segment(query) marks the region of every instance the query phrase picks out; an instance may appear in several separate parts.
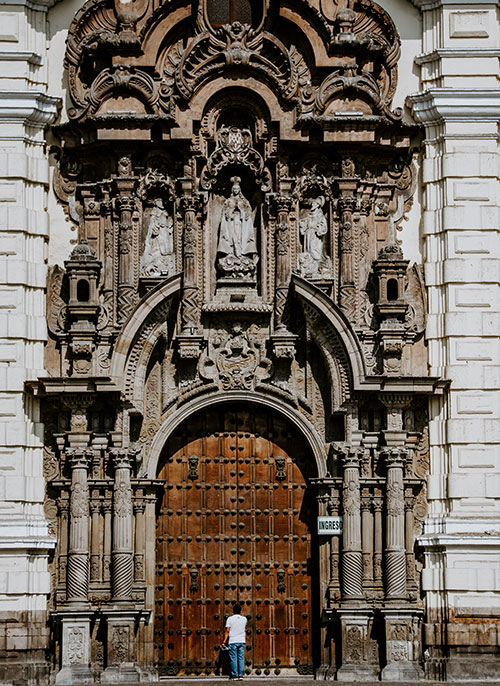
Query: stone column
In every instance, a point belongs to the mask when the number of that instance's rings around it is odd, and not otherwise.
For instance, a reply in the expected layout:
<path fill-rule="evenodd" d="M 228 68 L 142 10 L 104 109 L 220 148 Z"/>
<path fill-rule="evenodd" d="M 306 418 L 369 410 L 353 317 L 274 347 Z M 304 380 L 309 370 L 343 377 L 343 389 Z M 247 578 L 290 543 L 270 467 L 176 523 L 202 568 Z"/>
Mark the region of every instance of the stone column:
<path fill-rule="evenodd" d="M 330 536 L 330 577 L 329 581 L 330 593 L 330 600 L 332 596 L 338 592 L 339 578 L 339 555 L 340 543 L 339 536 Z M 340 498 L 337 489 L 333 488 L 331 492 L 327 507 L 329 516 L 338 516 L 340 507 Z"/>
<path fill-rule="evenodd" d="M 68 544 L 68 528 L 69 500 L 65 497 L 58 498 L 58 504 L 60 516 L 59 523 L 59 543 L 58 566 L 58 583 L 66 588 L 67 570 Z"/>
<path fill-rule="evenodd" d="M 101 504 L 99 500 L 93 499 L 90 505 L 91 513 L 91 547 L 90 570 L 90 578 L 91 582 L 101 581 L 100 554 L 100 524 L 99 517 L 101 508 Z"/>
<path fill-rule="evenodd" d="M 134 567 L 134 577 L 136 581 L 145 581 L 144 551 L 145 549 L 145 502 L 144 498 L 137 498 L 134 503 L 135 521 L 135 544 Z"/>
<path fill-rule="evenodd" d="M 342 596 L 344 600 L 359 599 L 363 598 L 362 580 L 361 518 L 360 509 L 360 488 L 359 479 L 360 459 L 357 452 L 351 450 L 347 450 L 341 454 L 343 469 L 343 510 L 344 514 L 343 529 L 342 574 Z"/>
<path fill-rule="evenodd" d="M 374 555 L 373 559 L 374 577 L 374 582 L 377 584 L 381 584 L 383 579 L 382 570 L 383 548 L 383 528 L 382 521 L 383 499 L 379 496 L 375 496 L 373 499 L 374 525 Z"/>
<path fill-rule="evenodd" d="M 130 481 L 131 459 L 127 450 L 116 450 L 112 452 L 115 469 L 115 478 L 113 496 L 113 538 L 112 561 L 112 597 L 115 602 L 130 602 L 132 595 L 133 576 L 132 517 L 132 497 Z"/>
<path fill-rule="evenodd" d="M 415 591 L 416 586 L 415 581 L 415 561 L 413 549 L 414 543 L 414 517 L 413 510 L 415 502 L 415 498 L 411 489 L 406 489 L 404 505 L 405 511 L 405 537 L 406 559 L 406 568 L 407 584 L 408 588 L 412 587 Z"/>
<path fill-rule="evenodd" d="M 372 553 L 373 543 L 373 523 L 371 511 L 371 501 L 369 493 L 363 493 L 361 500 L 362 539 L 362 551 L 363 573 L 363 584 L 369 583 L 370 585 L 373 581 Z"/>
<path fill-rule="evenodd" d="M 103 582 L 110 582 L 111 557 L 112 541 L 112 503 L 111 499 L 106 499 L 103 504 L 104 516 L 104 543 L 103 566 Z"/>
<path fill-rule="evenodd" d="M 384 452 L 385 462 L 387 470 L 386 485 L 386 547 L 385 551 L 386 575 L 386 596 L 388 600 L 401 600 L 406 598 L 406 560 L 405 537 L 404 500 L 403 471 L 405 453 L 402 449 L 394 448 Z"/>
<path fill-rule="evenodd" d="M 70 461 L 72 478 L 70 502 L 70 528 L 67 573 L 67 604 L 82 607 L 88 606 L 89 558 L 89 496 L 87 478 L 87 474 L 89 463 L 92 453 L 86 450 L 74 449 L 67 452 L 67 457 Z"/>

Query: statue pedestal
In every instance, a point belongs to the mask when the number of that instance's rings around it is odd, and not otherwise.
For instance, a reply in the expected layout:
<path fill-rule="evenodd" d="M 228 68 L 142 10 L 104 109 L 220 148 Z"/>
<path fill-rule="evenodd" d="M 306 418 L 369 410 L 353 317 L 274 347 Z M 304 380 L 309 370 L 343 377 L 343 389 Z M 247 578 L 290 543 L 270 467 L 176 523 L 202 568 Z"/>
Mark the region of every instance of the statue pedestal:
<path fill-rule="evenodd" d="M 395 608 L 385 608 L 383 612 L 385 623 L 386 653 L 386 664 L 381 673 L 381 681 L 417 681 L 423 678 L 423 671 L 419 662 L 419 626 L 422 616 L 422 610 L 393 607 Z"/>
<path fill-rule="evenodd" d="M 341 628 L 341 646 L 342 664 L 336 675 L 337 681 L 378 681 L 379 667 L 378 644 L 371 638 L 373 623 L 373 612 L 368 608 L 341 608 L 336 610 L 336 614 L 340 618 Z"/>
<path fill-rule="evenodd" d="M 134 635 L 137 630 L 137 626 L 140 621 L 144 621 L 149 617 L 149 613 L 124 608 L 102 611 L 106 620 L 107 642 L 106 667 L 101 676 L 101 683 L 135 683 L 147 681 L 156 681 L 159 677 L 150 669 L 146 669 L 134 662 Z"/>
<path fill-rule="evenodd" d="M 57 617 L 61 624 L 62 634 L 62 649 L 61 670 L 57 673 L 55 682 L 57 686 L 69 686 L 75 684 L 94 684 L 94 677 L 90 667 L 90 627 L 93 613 L 77 610 L 58 613 Z"/>

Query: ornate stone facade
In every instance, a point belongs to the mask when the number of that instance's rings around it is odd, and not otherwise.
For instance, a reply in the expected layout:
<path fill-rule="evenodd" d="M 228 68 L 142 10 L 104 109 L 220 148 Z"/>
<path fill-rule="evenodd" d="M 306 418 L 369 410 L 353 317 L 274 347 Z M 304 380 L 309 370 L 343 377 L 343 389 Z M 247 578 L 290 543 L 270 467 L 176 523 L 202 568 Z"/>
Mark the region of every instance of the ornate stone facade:
<path fill-rule="evenodd" d="M 331 3 L 315 0 L 252 3 L 175 0 L 129 4 L 96 0 L 83 4 L 68 25 L 63 68 L 49 67 L 64 84 L 66 98 L 56 123 L 46 117 L 52 169 L 52 242 L 64 220 L 67 250 L 54 246 L 48 275 L 46 364 L 32 364 L 25 396 L 33 420 L 44 424 L 45 511 L 54 539 L 38 534 L 44 557 L 55 543 L 48 605 L 57 684 L 155 680 L 161 675 L 208 675 L 216 672 L 217 637 L 230 598 L 245 599 L 254 634 L 271 635 L 268 661 L 247 661 L 247 674 L 315 674 L 318 679 L 417 679 L 454 673 L 445 658 L 479 642 L 473 630 L 465 641 L 457 636 L 483 605 L 445 616 L 447 592 L 432 575 L 445 541 L 435 535 L 461 533 L 458 510 L 446 518 L 436 464 L 445 464 L 445 450 L 433 427 L 445 421 L 445 412 L 471 413 L 472 397 L 495 406 L 494 391 L 448 393 L 447 337 L 434 309 L 441 276 L 435 226 L 449 225 L 460 245 L 471 245 L 445 212 L 423 228 L 429 252 L 426 293 L 421 269 L 412 263 L 418 239 L 404 224 L 418 195 L 421 129 L 394 103 L 409 63 L 398 86 L 401 41 L 394 16 L 371 0 Z M 429 100 L 443 94 L 429 79 L 429 90 L 409 99 L 416 119 L 426 124 L 428 158 L 447 117 Z M 325 540 L 315 535 L 316 515 L 343 516 L 343 535 Z M 431 209 L 441 178 L 428 159 L 423 171 Z M 468 294 L 456 286 L 456 307 L 478 306 L 479 288 Z M 53 51 L 62 15 L 53 7 Z M 424 72 L 442 47 L 419 57 Z M 493 664 L 491 640 L 487 639 L 481 664 Z M 449 15 L 460 39 L 464 12 Z M 477 551 L 487 550 L 486 534 L 475 532 Z M 203 651 L 193 659 L 192 631 Z M 459 452 L 473 440 L 468 436 L 456 440 Z M 206 553 L 215 542 L 220 560 Z M 456 180 L 456 199 L 467 192 Z M 427 556 L 423 572 L 418 542 Z M 232 407 L 240 424 L 230 427 Z M 39 95 L 48 109 L 56 100 Z M 284 440 L 296 436 L 297 451 Z M 175 620 L 180 654 L 173 642 Z M 179 559 L 168 546 L 178 542 Z M 483 617 L 486 634 L 494 626 Z M 32 285 L 39 295 L 43 280 Z"/>

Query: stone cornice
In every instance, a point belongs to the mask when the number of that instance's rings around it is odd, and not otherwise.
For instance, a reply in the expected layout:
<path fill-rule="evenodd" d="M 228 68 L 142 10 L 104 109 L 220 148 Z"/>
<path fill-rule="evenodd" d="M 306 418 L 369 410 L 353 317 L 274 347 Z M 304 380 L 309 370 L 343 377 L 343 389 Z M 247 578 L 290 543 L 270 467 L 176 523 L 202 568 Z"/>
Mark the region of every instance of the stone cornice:
<path fill-rule="evenodd" d="M 466 89 L 444 88 L 432 88 L 422 92 L 410 94 L 406 101 L 415 120 L 426 125 L 440 124 L 447 120 L 472 122 L 473 121 L 495 121 L 500 120 L 500 91 L 496 89 Z"/>
<path fill-rule="evenodd" d="M 2 0 L 2 5 L 5 6 L 27 7 L 29 9 L 37 11 L 46 12 L 61 0 Z"/>
<path fill-rule="evenodd" d="M 60 98 L 48 95 L 44 93 L 33 91 L 0 91 L 0 122 L 21 122 L 39 127 L 44 127 L 53 123 L 57 115 L 61 102 Z"/>
<path fill-rule="evenodd" d="M 491 5 L 496 6 L 500 5 L 499 0 L 476 0 L 411 0 L 412 4 L 421 10 L 425 11 L 449 5 L 456 6 L 463 6 L 467 8 L 472 8 L 475 6 L 479 6 L 483 9 L 485 5 Z"/>
<path fill-rule="evenodd" d="M 463 58 L 469 59 L 477 57 L 478 58 L 496 58 L 500 57 L 500 49 L 496 48 L 481 49 L 467 48 L 439 48 L 430 52 L 418 54 L 415 58 L 415 63 L 419 65 L 435 61 L 446 58 Z"/>

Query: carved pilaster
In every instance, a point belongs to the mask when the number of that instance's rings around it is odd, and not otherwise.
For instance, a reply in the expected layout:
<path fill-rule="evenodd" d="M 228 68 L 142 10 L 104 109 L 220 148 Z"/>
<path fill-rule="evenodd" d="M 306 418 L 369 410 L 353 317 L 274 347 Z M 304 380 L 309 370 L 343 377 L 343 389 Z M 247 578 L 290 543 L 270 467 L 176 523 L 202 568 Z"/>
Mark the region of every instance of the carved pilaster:
<path fill-rule="evenodd" d="M 339 583 L 339 536 L 330 536 L 330 576 L 329 583 L 330 587 L 337 587 Z M 330 516 L 338 516 L 340 509 L 340 498 L 336 489 L 332 489 L 327 506 L 327 511 Z"/>
<path fill-rule="evenodd" d="M 373 522 L 371 510 L 371 502 L 369 493 L 364 491 L 361 500 L 362 539 L 362 551 L 363 573 L 363 584 L 373 582 L 372 552 L 373 540 Z"/>
<path fill-rule="evenodd" d="M 131 601 L 134 572 L 133 565 L 132 530 L 132 496 L 130 480 L 131 464 L 131 457 L 128 450 L 113 450 L 112 454 L 115 470 L 115 476 L 113 496 L 113 539 L 112 562 L 112 596 L 115 601 Z"/>
<path fill-rule="evenodd" d="M 355 250 L 356 244 L 353 214 L 357 206 L 356 197 L 352 194 L 356 187 L 356 181 L 344 183 L 343 193 L 338 202 L 338 207 L 340 218 L 341 269 L 340 288 L 340 304 L 345 313 L 349 318 L 354 319 L 356 314 L 355 262 Z"/>
<path fill-rule="evenodd" d="M 99 517 L 101 508 L 101 504 L 98 499 L 98 494 L 93 494 L 93 498 L 90 505 L 91 515 L 91 546 L 90 569 L 90 582 L 97 582 L 101 580 L 100 551 L 99 552 L 100 540 L 100 524 Z"/>
<path fill-rule="evenodd" d="M 404 500 L 403 473 L 404 460 L 406 453 L 401 449 L 392 449 L 383 452 L 387 469 L 386 486 L 386 548 L 385 552 L 386 582 L 386 598 L 391 599 L 403 599 L 406 595 L 406 564 L 405 541 Z"/>
<path fill-rule="evenodd" d="M 144 558 L 145 550 L 145 519 L 144 515 L 145 511 L 145 500 L 142 498 L 136 498 L 134 503 L 135 521 L 135 543 L 134 566 L 134 577 L 136 581 L 145 581 L 145 562 Z"/>
<path fill-rule="evenodd" d="M 112 539 L 112 502 L 110 498 L 103 501 L 104 523 L 104 543 L 103 566 L 103 582 L 110 582 Z"/>
<path fill-rule="evenodd" d="M 289 215 L 292 205 L 292 199 L 290 196 L 282 195 L 274 198 L 276 206 L 277 216 L 275 239 L 276 255 L 276 282 L 275 305 L 275 331 L 280 332 L 285 331 L 287 327 L 284 319 L 286 302 L 288 295 L 288 289 L 291 272 L 290 254 Z"/>
<path fill-rule="evenodd" d="M 89 495 L 87 479 L 88 469 L 92 455 L 92 451 L 72 449 L 67 451 L 66 457 L 70 462 L 72 478 L 71 485 L 70 508 L 70 533 L 67 574 L 67 604 L 84 605 L 88 604 L 89 562 L 89 527 L 88 523 L 89 515 Z"/>
<path fill-rule="evenodd" d="M 383 527 L 382 522 L 383 498 L 376 495 L 373 499 L 372 503 L 374 518 L 374 549 L 373 564 L 374 582 L 378 584 L 382 583 L 382 570 L 383 548 Z"/>
<path fill-rule="evenodd" d="M 119 264 L 118 293 L 118 323 L 123 324 L 133 310 L 135 293 L 134 288 L 134 234 L 132 216 L 136 204 L 132 194 L 135 179 L 122 178 L 116 181 L 120 195 L 117 201 L 117 209 L 119 213 L 119 236 L 118 240 Z"/>
<path fill-rule="evenodd" d="M 67 569 L 68 543 L 69 506 L 69 501 L 66 494 L 58 499 L 59 517 L 59 544 L 58 567 L 58 580 L 59 584 L 66 585 Z"/>
<path fill-rule="evenodd" d="M 344 599 L 359 599 L 363 598 L 362 581 L 361 519 L 360 508 L 360 486 L 359 482 L 360 456 L 357 451 L 346 449 L 341 455 L 343 470 L 343 510 L 344 514 L 343 531 L 343 541 L 342 560 L 343 564 L 342 585 L 342 595 Z"/>
<path fill-rule="evenodd" d="M 411 489 L 408 489 L 405 494 L 405 500 L 404 504 L 405 514 L 405 536 L 406 558 L 406 568 L 407 584 L 408 588 L 416 586 L 415 579 L 415 559 L 413 550 L 414 540 L 414 515 L 413 510 L 415 503 L 415 498 Z"/>
<path fill-rule="evenodd" d="M 183 263 L 184 283 L 182 313 L 181 312 L 182 324 L 182 333 L 194 335 L 199 331 L 199 288 L 197 283 L 196 268 L 196 250 L 197 244 L 196 225 L 197 213 L 201 199 L 197 196 L 185 195 L 181 199 L 181 207 L 183 214 Z"/>

